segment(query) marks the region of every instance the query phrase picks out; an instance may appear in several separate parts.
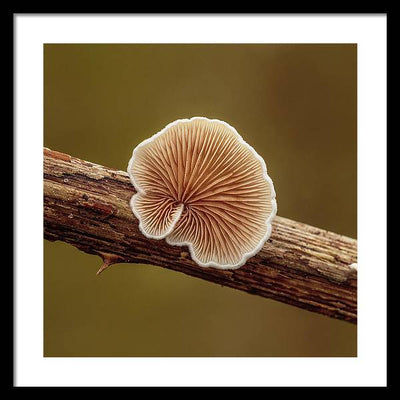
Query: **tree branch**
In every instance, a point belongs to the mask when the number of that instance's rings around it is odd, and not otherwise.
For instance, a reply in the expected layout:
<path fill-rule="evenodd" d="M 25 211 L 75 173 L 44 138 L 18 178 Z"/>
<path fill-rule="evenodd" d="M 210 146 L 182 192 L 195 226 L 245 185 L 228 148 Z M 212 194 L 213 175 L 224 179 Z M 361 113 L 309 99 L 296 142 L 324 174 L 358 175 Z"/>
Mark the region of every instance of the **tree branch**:
<path fill-rule="evenodd" d="M 164 240 L 151 240 L 143 236 L 138 228 L 138 223 L 129 206 L 129 200 L 135 192 L 127 173 L 104 167 L 44 148 L 44 237 L 49 240 L 62 240 L 87 253 L 100 256 L 104 261 L 98 273 L 114 263 L 133 263 L 152 264 L 177 271 L 209 281 L 282 302 L 331 317 L 357 323 L 357 270 L 352 264 L 357 262 L 357 241 L 334 233 L 277 216 L 273 223 L 272 235 L 259 253 L 253 257 L 242 267 L 236 270 L 223 270 L 199 267 L 191 259 L 186 247 L 169 246 Z"/>

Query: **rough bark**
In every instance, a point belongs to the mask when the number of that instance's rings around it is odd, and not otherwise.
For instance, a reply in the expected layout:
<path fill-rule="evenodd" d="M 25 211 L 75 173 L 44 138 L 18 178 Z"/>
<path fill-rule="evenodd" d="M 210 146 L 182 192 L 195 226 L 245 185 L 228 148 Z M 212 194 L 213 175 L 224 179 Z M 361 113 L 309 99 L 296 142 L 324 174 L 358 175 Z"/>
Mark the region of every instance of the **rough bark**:
<path fill-rule="evenodd" d="M 87 253 L 100 256 L 104 261 L 99 272 L 110 265 L 117 263 L 133 263 L 150 264 L 174 270 L 209 281 L 282 302 L 331 317 L 357 323 L 357 269 L 352 266 L 357 260 L 357 244 L 356 240 L 301 223 L 277 216 L 274 221 L 272 235 L 260 252 L 238 270 L 223 270 L 199 267 L 191 259 L 186 247 L 169 246 L 164 240 L 150 240 L 140 233 L 137 220 L 131 211 L 129 201 L 135 192 L 127 173 L 87 162 L 56 151 L 44 149 L 44 237 L 49 240 L 62 240 Z"/>

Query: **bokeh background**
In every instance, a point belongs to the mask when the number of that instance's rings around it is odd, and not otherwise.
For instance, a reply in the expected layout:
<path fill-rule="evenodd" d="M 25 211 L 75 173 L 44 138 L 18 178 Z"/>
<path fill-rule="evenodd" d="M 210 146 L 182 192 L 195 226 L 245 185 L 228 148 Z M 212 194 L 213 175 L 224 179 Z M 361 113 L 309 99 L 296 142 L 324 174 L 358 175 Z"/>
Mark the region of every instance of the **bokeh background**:
<path fill-rule="evenodd" d="M 44 52 L 44 146 L 90 161 L 125 171 L 135 145 L 176 119 L 202 116 L 221 119 L 232 125 L 265 160 L 276 190 L 279 215 L 356 238 L 356 174 L 357 100 L 356 96 L 357 46 L 350 44 L 45 44 Z M 99 276 L 95 274 L 101 263 L 100 258 L 83 253 L 66 243 L 44 241 L 44 356 L 141 356 L 326 357 L 351 357 L 357 355 L 357 326 L 270 300 L 240 292 L 155 266 L 130 264 L 115 265 Z"/>

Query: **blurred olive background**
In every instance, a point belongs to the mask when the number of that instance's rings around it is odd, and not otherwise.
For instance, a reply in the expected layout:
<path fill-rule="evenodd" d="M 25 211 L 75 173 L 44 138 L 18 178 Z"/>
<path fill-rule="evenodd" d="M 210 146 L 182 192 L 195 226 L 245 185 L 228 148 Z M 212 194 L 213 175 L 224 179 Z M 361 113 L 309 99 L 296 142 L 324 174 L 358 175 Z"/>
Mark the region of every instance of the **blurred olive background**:
<path fill-rule="evenodd" d="M 239 45 L 233 44 L 170 45 L 160 44 L 50 44 L 44 46 L 44 146 L 114 168 L 125 170 L 134 147 L 175 119 L 202 116 L 221 119 L 232 125 L 265 160 L 276 190 L 279 215 L 356 238 L 356 45 L 348 44 Z M 100 276 L 94 275 L 101 264 L 100 258 L 83 253 L 65 243 L 44 241 L 44 356 L 272 356 L 357 356 L 357 329 L 354 325 L 153 266 L 126 264 L 113 266 Z"/>

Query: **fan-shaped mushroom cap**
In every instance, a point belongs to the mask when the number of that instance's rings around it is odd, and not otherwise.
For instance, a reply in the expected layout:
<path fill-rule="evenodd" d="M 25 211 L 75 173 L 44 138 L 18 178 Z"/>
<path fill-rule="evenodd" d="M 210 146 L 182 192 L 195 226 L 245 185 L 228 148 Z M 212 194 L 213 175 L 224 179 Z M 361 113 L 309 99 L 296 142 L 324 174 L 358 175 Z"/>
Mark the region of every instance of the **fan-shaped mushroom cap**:
<path fill-rule="evenodd" d="M 241 137 L 233 127 L 222 121 L 200 117 L 178 120 L 168 125 L 161 131 L 137 146 L 134 150 L 128 166 L 128 172 L 137 192 L 131 199 L 132 210 L 140 222 L 139 227 L 142 233 L 149 238 L 160 239 L 165 238 L 170 245 L 188 246 L 192 258 L 199 266 L 206 267 L 211 266 L 224 269 L 238 268 L 259 251 L 271 234 L 271 222 L 276 213 L 275 191 L 264 161 Z"/>

